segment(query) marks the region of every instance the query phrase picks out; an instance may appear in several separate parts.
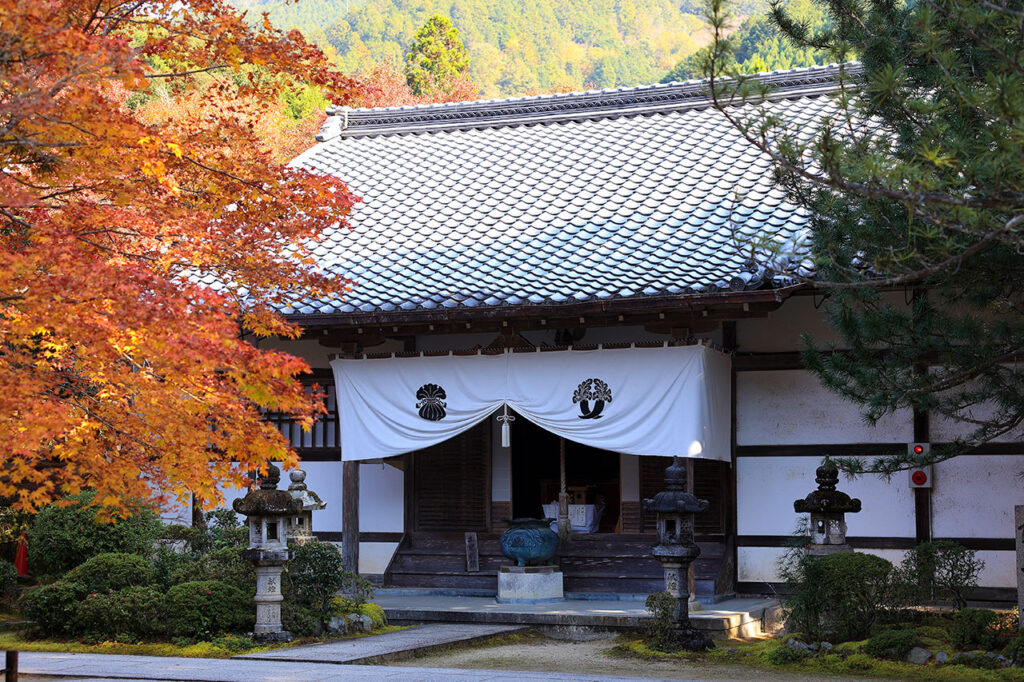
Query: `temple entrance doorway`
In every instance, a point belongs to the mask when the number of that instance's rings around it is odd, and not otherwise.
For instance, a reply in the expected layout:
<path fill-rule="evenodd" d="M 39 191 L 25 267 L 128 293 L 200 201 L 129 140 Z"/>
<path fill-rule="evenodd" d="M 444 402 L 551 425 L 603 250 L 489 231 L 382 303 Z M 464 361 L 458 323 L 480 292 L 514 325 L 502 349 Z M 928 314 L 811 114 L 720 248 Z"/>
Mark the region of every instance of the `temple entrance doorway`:
<path fill-rule="evenodd" d="M 566 439 L 565 443 L 566 463 L 566 486 L 571 506 L 570 510 L 574 533 L 612 533 L 617 531 L 620 511 L 620 454 L 580 444 Z M 560 438 L 520 416 L 512 423 L 511 442 L 512 508 L 514 517 L 556 517 L 560 483 Z"/>

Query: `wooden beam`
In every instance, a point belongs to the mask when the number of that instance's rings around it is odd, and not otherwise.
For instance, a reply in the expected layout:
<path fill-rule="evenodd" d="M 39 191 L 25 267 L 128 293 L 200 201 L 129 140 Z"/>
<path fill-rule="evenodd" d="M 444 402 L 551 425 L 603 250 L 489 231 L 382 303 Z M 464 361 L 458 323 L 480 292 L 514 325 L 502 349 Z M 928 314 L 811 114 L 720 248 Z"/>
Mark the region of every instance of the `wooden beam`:
<path fill-rule="evenodd" d="M 343 480 L 342 502 L 343 526 L 343 556 L 345 569 L 357 573 L 359 564 L 359 469 L 360 463 L 356 461 L 343 461 Z"/>

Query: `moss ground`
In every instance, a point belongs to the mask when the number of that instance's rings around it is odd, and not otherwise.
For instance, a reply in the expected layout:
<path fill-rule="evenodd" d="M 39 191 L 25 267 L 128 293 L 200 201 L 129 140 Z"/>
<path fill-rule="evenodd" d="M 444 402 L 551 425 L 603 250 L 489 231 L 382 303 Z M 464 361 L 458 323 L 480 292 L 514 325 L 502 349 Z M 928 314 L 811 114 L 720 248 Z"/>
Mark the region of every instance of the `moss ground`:
<path fill-rule="evenodd" d="M 111 641 L 88 644 L 73 640 L 60 640 L 31 638 L 23 631 L 0 633 L 0 649 L 7 650 L 80 653 L 209 658 L 228 658 L 233 656 L 295 646 L 367 636 L 402 630 L 407 626 L 386 625 L 375 629 L 370 633 L 358 633 L 342 637 L 300 638 L 285 644 L 239 647 L 236 643 L 239 639 L 205 641 L 187 645 L 179 645 L 169 642 L 124 643 Z"/>
<path fill-rule="evenodd" d="M 610 655 L 649 661 L 664 661 L 669 660 L 749 666 L 763 670 L 783 671 L 812 676 L 866 677 L 907 680 L 983 682 L 1001 680 L 1024 681 L 1024 668 L 1006 668 L 994 670 L 983 670 L 960 665 L 930 663 L 923 665 L 876 659 L 860 651 L 867 641 L 842 643 L 830 652 L 797 661 L 778 663 L 772 652 L 785 647 L 788 637 L 754 642 L 724 642 L 711 652 L 697 654 L 688 652 L 667 653 L 651 649 L 641 639 L 624 637 L 606 652 Z M 951 656 L 956 652 L 950 644 L 947 631 L 942 625 L 927 620 L 914 628 L 924 647 L 934 651 L 944 650 Z"/>

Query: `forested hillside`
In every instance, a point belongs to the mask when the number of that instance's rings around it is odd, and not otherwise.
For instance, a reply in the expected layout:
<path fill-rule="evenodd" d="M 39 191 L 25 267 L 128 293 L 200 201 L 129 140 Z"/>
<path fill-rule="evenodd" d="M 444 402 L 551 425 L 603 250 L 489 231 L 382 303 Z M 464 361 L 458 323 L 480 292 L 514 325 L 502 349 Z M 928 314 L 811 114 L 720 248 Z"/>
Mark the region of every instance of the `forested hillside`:
<path fill-rule="evenodd" d="M 349 12 L 345 12 L 346 0 L 305 0 L 287 5 L 266 0 L 236 0 L 238 5 L 249 8 L 253 20 L 267 10 L 276 26 L 297 28 L 329 51 L 346 71 L 364 71 L 386 59 L 402 62 L 414 34 L 433 13 L 451 18 L 470 54 L 470 74 L 484 96 L 515 95 L 531 92 L 631 85 L 657 82 L 674 64 L 709 42 L 710 37 L 700 16 L 699 0 L 589 0 L 583 3 L 554 0 L 348 0 Z"/>
<path fill-rule="evenodd" d="M 256 21 L 266 11 L 274 24 L 283 28 L 297 28 L 321 46 L 345 71 L 367 73 L 385 63 L 402 64 L 416 31 L 435 13 L 450 18 L 470 54 L 470 76 L 484 97 L 634 85 L 701 77 L 695 52 L 710 41 L 709 31 L 701 15 L 701 0 L 590 0 L 581 3 L 552 0 L 299 0 L 235 0 L 235 4 L 249 10 L 249 19 Z M 793 48 L 782 39 L 768 20 L 766 0 L 741 0 L 732 7 L 740 24 L 734 36 L 739 64 L 747 71 L 776 70 L 825 63 L 825 55 Z M 827 18 L 812 0 L 789 0 L 786 7 L 813 29 L 822 26 Z"/>
<path fill-rule="evenodd" d="M 766 8 L 758 10 L 755 5 L 752 13 L 743 20 L 731 37 L 740 70 L 747 73 L 782 70 L 823 64 L 829 61 L 825 52 L 795 47 L 786 40 L 768 18 Z M 806 24 L 812 33 L 827 26 L 828 18 L 822 8 L 812 0 L 789 0 L 785 6 L 792 17 Z M 701 78 L 700 55 L 695 53 L 684 58 L 662 78 L 662 82 L 680 81 Z"/>

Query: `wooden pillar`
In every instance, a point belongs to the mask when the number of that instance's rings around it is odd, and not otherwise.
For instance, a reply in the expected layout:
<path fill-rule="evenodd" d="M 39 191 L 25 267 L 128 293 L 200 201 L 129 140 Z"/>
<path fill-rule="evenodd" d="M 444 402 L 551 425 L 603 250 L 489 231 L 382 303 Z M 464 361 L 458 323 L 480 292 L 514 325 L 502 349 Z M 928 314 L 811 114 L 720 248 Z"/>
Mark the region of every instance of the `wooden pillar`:
<path fill-rule="evenodd" d="M 565 450 L 565 441 L 564 437 L 559 437 L 560 473 L 560 488 L 557 521 L 558 534 L 561 542 L 566 543 L 570 541 L 571 537 L 571 529 L 568 516 L 568 501 Z"/>
<path fill-rule="evenodd" d="M 360 463 L 356 461 L 344 461 L 343 465 L 342 518 L 343 526 L 343 556 L 345 569 L 357 573 L 359 564 L 359 469 Z"/>

